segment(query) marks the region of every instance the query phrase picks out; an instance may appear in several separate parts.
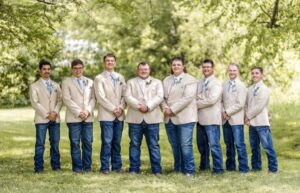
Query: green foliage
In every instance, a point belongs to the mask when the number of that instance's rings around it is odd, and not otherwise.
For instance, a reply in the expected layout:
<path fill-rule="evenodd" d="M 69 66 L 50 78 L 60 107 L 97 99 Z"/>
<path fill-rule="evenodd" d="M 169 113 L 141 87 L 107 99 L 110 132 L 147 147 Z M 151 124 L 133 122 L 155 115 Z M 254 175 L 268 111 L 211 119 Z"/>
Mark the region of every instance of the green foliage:
<path fill-rule="evenodd" d="M 53 26 L 62 21 L 63 16 L 67 13 L 66 5 L 67 1 L 32 1 L 26 0 L 18 1 L 14 0 L 10 1 L 6 0 L 1 0 L 0 3 L 0 82 L 0 107 L 8 107 L 28 105 L 28 96 L 29 84 L 37 78 L 38 72 L 38 61 L 42 58 L 52 59 L 59 56 L 58 55 L 62 47 L 62 43 L 58 36 Z"/>
<path fill-rule="evenodd" d="M 0 0 L 0 72 L 2 76 L 0 84 L 0 107 L 7 106 L 26 105 L 28 101 L 27 87 L 37 74 L 35 66 L 40 58 L 47 58 L 53 60 L 57 67 L 53 72 L 53 79 L 59 82 L 65 77 L 70 75 L 70 63 L 73 58 L 81 58 L 86 64 L 85 74 L 92 79 L 103 70 L 102 57 L 106 52 L 113 52 L 117 57 L 117 71 L 123 74 L 126 79 L 134 77 L 136 73 L 136 65 L 143 60 L 150 63 L 152 67 L 152 76 L 162 79 L 170 73 L 169 63 L 171 58 L 179 55 L 185 57 L 188 71 L 199 79 L 201 75 L 198 67 L 203 59 L 209 57 L 216 62 L 216 75 L 222 79 L 226 78 L 226 68 L 229 63 L 240 63 L 242 78 L 250 84 L 250 68 L 257 65 L 264 67 L 266 82 L 273 88 L 288 89 L 295 77 L 299 75 L 300 58 L 299 54 L 300 48 L 300 25 L 299 20 L 300 0 L 276 0 L 272 1 L 264 0 L 240 0 L 236 1 L 228 0 L 221 1 L 207 0 L 202 1 L 190 0 L 151 0 L 147 1 L 139 0 L 56 0 L 50 1 L 38 0 L 34 1 L 26 0 L 16 1 Z M 77 49 L 66 49 L 67 45 L 63 45 L 69 36 L 75 40 L 86 41 L 99 47 L 95 50 L 86 45 Z M 16 70 L 25 67 L 26 71 Z"/>
<path fill-rule="evenodd" d="M 181 55 L 185 57 L 193 74 L 199 77 L 200 75 L 196 68 L 204 58 L 211 57 L 217 64 L 217 74 L 224 79 L 227 65 L 232 62 L 239 63 L 241 67 L 241 73 L 244 79 L 249 80 L 249 71 L 252 66 L 264 66 L 266 73 L 266 79 L 268 83 L 275 87 L 287 88 L 296 74 L 294 66 L 296 60 L 299 65 L 299 58 L 297 54 L 300 49 L 299 44 L 299 27 L 298 17 L 300 1 L 278 1 L 279 10 L 274 11 L 274 7 L 277 1 L 233 1 L 229 0 L 221 1 L 179 1 L 173 0 L 161 1 L 157 0 L 145 1 L 138 0 L 132 1 L 126 1 L 92 0 L 78 9 L 82 17 L 69 20 L 67 24 L 71 28 L 82 32 L 73 36 L 87 39 L 98 43 L 102 50 L 116 53 L 119 59 L 120 71 L 127 77 L 134 77 L 135 67 L 138 62 L 145 60 L 150 62 L 153 67 L 153 74 L 161 79 L 170 73 L 168 64 L 172 56 Z"/>

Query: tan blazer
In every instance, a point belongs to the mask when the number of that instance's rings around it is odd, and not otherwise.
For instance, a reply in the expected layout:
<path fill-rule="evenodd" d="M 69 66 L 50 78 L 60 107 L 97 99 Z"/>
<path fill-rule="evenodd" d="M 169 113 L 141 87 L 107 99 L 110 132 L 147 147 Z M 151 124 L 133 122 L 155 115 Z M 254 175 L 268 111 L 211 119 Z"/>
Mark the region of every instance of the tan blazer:
<path fill-rule="evenodd" d="M 269 91 L 267 87 L 263 82 L 262 80 L 255 85 L 250 86 L 248 90 L 247 100 L 246 115 L 249 120 L 250 118 L 250 125 L 253 126 L 270 126 L 268 111 L 269 95 L 270 97 Z"/>
<path fill-rule="evenodd" d="M 171 120 L 173 124 L 179 125 L 180 124 L 184 124 L 193 122 L 197 122 L 197 112 L 196 101 L 197 83 L 196 79 L 192 76 L 186 73 L 182 73 L 179 77 L 179 82 L 175 83 L 174 80 L 174 75 L 170 75 L 163 80 L 164 94 L 164 100 L 161 106 L 163 110 L 165 108 L 170 108 L 175 115 L 176 116 L 169 117 L 165 116 L 165 123 L 167 123 Z"/>
<path fill-rule="evenodd" d="M 63 101 L 67 108 L 66 115 L 66 122 L 68 123 L 79 122 L 83 121 L 79 118 L 80 111 L 87 110 L 90 114 L 86 121 L 84 122 L 93 122 L 93 112 L 95 104 L 95 99 L 93 86 L 93 82 L 90 78 L 82 77 L 84 81 L 84 86 L 83 91 L 81 90 L 79 85 L 75 77 L 69 77 L 71 78 L 66 78 L 62 83 L 62 91 Z"/>
<path fill-rule="evenodd" d="M 246 103 L 247 93 L 247 89 L 244 83 L 242 82 L 237 78 L 236 78 L 233 85 L 231 86 L 230 87 L 230 82 L 229 80 L 225 81 L 223 85 L 222 102 L 222 109 L 224 113 L 224 110 L 229 117 L 230 115 L 230 119 L 228 121 L 230 125 L 243 125 L 244 123 L 244 119 L 245 111 L 244 111 Z M 223 120 L 223 124 L 225 124 L 226 120 Z"/>
<path fill-rule="evenodd" d="M 129 123 L 135 123 L 139 124 L 144 120 L 146 123 L 151 124 L 163 122 L 163 116 L 159 106 L 163 100 L 163 89 L 161 81 L 152 77 L 148 77 L 146 85 L 144 91 L 139 82 L 141 79 L 137 77 L 128 81 L 127 83 L 125 95 L 125 99 L 127 103 L 128 107 L 128 111 L 127 112 L 125 121 Z M 141 113 L 138 109 L 138 104 L 146 104 L 150 110 L 146 113 Z"/>
<path fill-rule="evenodd" d="M 214 75 L 210 75 L 212 76 L 208 77 L 206 83 L 204 78 L 200 81 L 198 85 L 197 100 L 198 116 L 198 120 L 200 125 L 221 125 L 222 123 L 221 109 L 222 87 L 221 82 L 217 79 L 216 79 Z"/>
<path fill-rule="evenodd" d="M 40 79 L 30 85 L 30 94 L 29 92 L 31 104 L 35 111 L 35 114 L 34 121 L 36 124 L 41 123 L 48 123 L 49 119 L 47 118 L 48 114 L 48 113 L 53 111 L 57 113 L 57 117 L 56 122 L 60 122 L 60 114 L 59 114 L 62 104 L 62 95 L 60 87 L 58 84 L 51 80 L 50 79 L 53 90 L 52 88 L 52 93 L 50 94 L 46 86 L 41 78 Z"/>
<path fill-rule="evenodd" d="M 117 75 L 118 79 L 116 80 L 115 87 L 111 79 L 109 72 L 105 71 L 104 71 L 95 78 L 94 83 L 95 94 L 97 99 L 98 104 L 99 102 L 98 113 L 98 121 L 111 121 L 115 120 L 116 116 L 112 112 L 118 107 L 122 108 L 124 111 L 126 106 L 125 104 L 124 93 L 125 95 L 126 84 L 124 78 L 121 74 L 114 72 Z M 118 116 L 118 120 L 123 121 L 125 117 L 123 112 L 123 115 L 119 117 Z"/>

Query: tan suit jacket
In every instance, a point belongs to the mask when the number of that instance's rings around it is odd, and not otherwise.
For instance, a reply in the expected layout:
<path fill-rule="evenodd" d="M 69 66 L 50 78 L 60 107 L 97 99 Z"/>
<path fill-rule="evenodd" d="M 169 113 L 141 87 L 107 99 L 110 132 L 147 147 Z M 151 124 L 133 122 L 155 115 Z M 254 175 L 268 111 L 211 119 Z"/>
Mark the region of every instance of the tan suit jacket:
<path fill-rule="evenodd" d="M 84 81 L 84 87 L 82 91 L 75 77 L 69 77 L 71 78 L 66 78 L 62 83 L 62 89 L 63 101 L 67 108 L 66 115 L 66 122 L 69 123 L 81 122 L 82 121 L 79 116 L 80 112 L 84 110 L 86 110 L 90 113 L 88 117 L 85 121 L 86 122 L 93 122 L 93 112 L 95 104 L 95 99 L 93 86 L 93 82 L 90 78 L 82 77 Z"/>
<path fill-rule="evenodd" d="M 206 83 L 204 78 L 199 82 L 198 89 L 197 100 L 198 116 L 198 120 L 200 125 L 221 125 L 222 123 L 221 109 L 222 87 L 221 82 L 217 79 L 216 79 L 214 75 L 210 75 L 212 76 L 208 77 Z"/>
<path fill-rule="evenodd" d="M 129 123 L 134 123 L 139 124 L 144 120 L 146 123 L 151 124 L 163 122 L 163 116 L 159 106 L 163 100 L 163 89 L 161 81 L 152 77 L 148 77 L 146 85 L 144 91 L 139 82 L 141 79 L 137 77 L 128 81 L 127 83 L 125 95 L 125 99 L 127 103 L 128 107 L 128 111 L 127 112 L 125 121 Z M 146 104 L 149 109 L 148 113 L 143 113 L 138 110 L 138 104 Z"/>
<path fill-rule="evenodd" d="M 41 78 L 40 79 L 30 85 L 30 98 L 31 104 L 35 111 L 35 114 L 34 121 L 36 124 L 41 123 L 48 123 L 49 119 L 47 118 L 48 114 L 48 113 L 53 111 L 57 113 L 57 117 L 56 122 L 60 122 L 60 117 L 59 113 L 62 105 L 62 95 L 60 87 L 58 84 L 51 80 L 52 89 L 52 93 L 50 94 L 46 86 Z"/>
<path fill-rule="evenodd" d="M 111 121 L 115 120 L 116 116 L 112 112 L 118 107 L 122 108 L 124 111 L 126 106 L 125 104 L 124 93 L 125 95 L 126 84 L 124 78 L 121 74 L 114 72 L 117 76 L 118 77 L 116 81 L 115 86 L 114 85 L 111 79 L 109 72 L 105 71 L 104 71 L 95 78 L 94 83 L 95 94 L 97 99 L 98 104 L 99 102 L 98 113 L 98 121 Z M 124 114 L 117 118 L 119 119 L 117 120 L 123 121 L 125 117 L 124 112 L 122 113 Z"/>
<path fill-rule="evenodd" d="M 246 115 L 249 120 L 250 118 L 250 125 L 253 126 L 270 126 L 268 110 L 269 96 L 270 96 L 269 91 L 266 85 L 261 81 L 254 85 L 250 86 L 248 90 L 247 100 Z"/>
<path fill-rule="evenodd" d="M 165 123 L 167 123 L 171 120 L 173 124 L 179 125 L 180 124 L 184 124 L 193 122 L 197 122 L 197 112 L 196 101 L 197 83 L 196 79 L 192 76 L 186 73 L 182 73 L 182 74 L 178 76 L 180 82 L 174 83 L 174 75 L 170 75 L 163 80 L 164 94 L 164 100 L 161 106 L 163 110 L 165 108 L 170 108 L 175 115 L 171 117 L 165 116 Z"/>
<path fill-rule="evenodd" d="M 230 125 L 243 125 L 244 123 L 244 119 L 245 111 L 244 111 L 246 103 L 247 93 L 247 89 L 244 83 L 242 82 L 237 78 L 233 81 L 236 82 L 231 86 L 230 87 L 230 82 L 229 80 L 225 81 L 223 85 L 222 102 L 223 112 L 224 110 L 229 117 L 230 115 L 230 119 L 228 121 Z M 227 120 L 223 120 L 223 125 L 226 121 Z"/>

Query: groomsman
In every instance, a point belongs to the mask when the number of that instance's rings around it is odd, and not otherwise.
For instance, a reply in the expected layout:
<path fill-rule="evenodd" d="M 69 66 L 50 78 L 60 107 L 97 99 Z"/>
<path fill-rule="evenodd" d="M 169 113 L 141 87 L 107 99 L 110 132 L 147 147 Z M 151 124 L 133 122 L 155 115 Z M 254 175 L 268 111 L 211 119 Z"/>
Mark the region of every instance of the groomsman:
<path fill-rule="evenodd" d="M 163 99 L 163 87 L 161 81 L 150 76 L 150 67 L 148 63 L 140 62 L 137 67 L 137 75 L 139 76 L 128 81 L 125 95 L 125 99 L 128 105 L 128 110 L 125 121 L 128 122 L 129 128 L 130 145 L 129 150 L 130 167 L 129 169 L 130 173 L 139 173 L 141 164 L 140 159 L 140 148 L 143 136 L 144 134 L 145 136 L 149 152 L 151 165 L 152 173 L 156 175 L 160 175 L 162 171 L 161 164 L 161 160 L 159 142 L 159 124 L 163 121 L 163 117 L 159 106 Z"/>
<path fill-rule="evenodd" d="M 229 80 L 225 81 L 223 85 L 222 103 L 223 133 L 224 141 L 226 145 L 226 154 L 227 158 L 226 163 L 226 169 L 229 171 L 236 171 L 235 152 L 237 149 L 239 166 L 239 171 L 245 173 L 249 171 L 248 165 L 248 161 L 245 142 L 244 141 L 244 111 L 246 100 L 247 94 L 247 90 L 245 84 L 238 79 L 239 70 L 239 66 L 236 64 L 229 64 L 228 70 Z"/>
<path fill-rule="evenodd" d="M 112 171 L 121 172 L 122 165 L 121 154 L 121 145 L 120 145 L 122 136 L 124 115 L 125 104 L 124 95 L 126 86 L 124 78 L 122 75 L 114 71 L 116 64 L 116 57 L 112 54 L 106 54 L 103 59 L 104 65 L 104 71 L 96 77 L 94 83 L 95 93 L 97 100 L 99 104 L 98 113 L 98 121 L 100 122 L 101 132 L 101 151 L 100 156 L 101 166 L 100 171 L 105 174 L 108 174 L 110 170 L 110 158 L 112 165 Z"/>
<path fill-rule="evenodd" d="M 72 72 L 72 77 L 65 79 L 62 84 L 63 101 L 67 108 L 66 115 L 66 122 L 69 129 L 69 136 L 71 149 L 72 167 L 73 172 L 78 173 L 91 171 L 92 157 L 93 128 L 93 110 L 95 105 L 95 101 L 93 85 L 93 81 L 88 78 L 83 76 L 84 66 L 83 62 L 79 59 L 74 59 L 71 64 Z M 81 152 L 80 145 L 81 144 L 82 150 Z"/>
<path fill-rule="evenodd" d="M 269 91 L 267 87 L 263 82 L 263 69 L 260 67 L 254 67 L 251 69 L 251 73 L 253 84 L 248 90 L 247 101 L 247 106 L 245 122 L 249 125 L 249 136 L 252 153 L 251 160 L 252 169 L 258 171 L 262 169 L 261 153 L 260 148 L 260 143 L 261 143 L 267 155 L 268 161 L 268 166 L 269 172 L 276 173 L 278 170 L 278 165 L 277 158 L 275 150 L 273 146 L 272 138 L 271 134 L 268 110 L 269 96 L 270 96 Z"/>
<path fill-rule="evenodd" d="M 219 80 L 215 78 L 214 73 L 214 63 L 211 59 L 207 59 L 203 61 L 202 67 L 202 71 L 204 78 L 200 82 L 198 88 L 197 101 L 198 113 L 197 136 L 197 141 L 198 149 L 201 155 L 200 170 L 210 169 L 209 156 L 209 150 L 211 151 L 213 160 L 213 173 L 218 174 L 223 172 L 223 167 L 222 150 L 220 144 L 220 125 L 222 124 L 221 109 L 222 86 Z"/>
<path fill-rule="evenodd" d="M 61 92 L 60 86 L 57 83 L 50 79 L 51 71 L 51 62 L 42 59 L 39 63 L 40 75 L 40 79 L 30 85 L 30 99 L 32 107 L 35 111 L 35 115 L 34 119 L 36 130 L 36 141 L 35 148 L 34 165 L 35 165 L 34 169 L 35 173 L 39 173 L 43 172 L 44 168 L 44 159 L 45 141 L 47 129 L 49 133 L 50 149 L 51 166 L 53 171 L 57 171 L 61 169 L 60 162 L 59 144 L 60 138 L 60 118 L 59 113 L 62 105 Z"/>

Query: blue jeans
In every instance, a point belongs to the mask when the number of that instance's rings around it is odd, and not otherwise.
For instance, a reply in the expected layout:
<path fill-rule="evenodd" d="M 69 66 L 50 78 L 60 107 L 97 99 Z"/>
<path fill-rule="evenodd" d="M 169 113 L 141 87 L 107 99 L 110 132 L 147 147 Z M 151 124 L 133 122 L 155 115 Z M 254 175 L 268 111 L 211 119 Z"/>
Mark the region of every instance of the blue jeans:
<path fill-rule="evenodd" d="M 236 156 L 236 149 L 238 154 L 239 170 L 241 172 L 247 172 L 249 171 L 247 154 L 246 147 L 244 140 L 244 126 L 242 125 L 230 125 L 228 121 L 223 125 L 223 133 L 224 141 L 226 145 L 226 157 L 227 155 L 226 164 L 226 169 L 229 171 L 235 171 L 236 169 L 235 154 Z"/>
<path fill-rule="evenodd" d="M 194 122 L 185 124 L 181 124 L 177 125 L 173 124 L 170 119 L 170 121 L 166 124 L 165 124 L 167 135 L 172 148 L 174 160 L 174 168 L 175 172 L 180 172 L 180 171 L 184 173 L 194 174 L 195 172 L 195 166 L 193 150 L 193 144 L 192 140 L 193 134 L 193 129 L 195 124 Z"/>
<path fill-rule="evenodd" d="M 67 123 L 67 125 L 69 129 L 69 135 L 71 150 L 72 166 L 72 170 L 75 172 L 81 172 L 82 170 L 87 172 L 91 171 L 92 158 L 92 154 L 93 132 L 93 123 L 91 122 L 78 122 L 74 123 Z M 82 147 L 82 157 L 81 154 L 80 143 L 81 141 Z"/>
<path fill-rule="evenodd" d="M 100 121 L 101 133 L 101 142 L 102 140 L 100 158 L 101 162 L 101 166 L 100 171 L 109 171 L 110 169 L 109 162 L 111 157 L 111 161 L 112 169 L 116 171 L 121 170 L 122 166 L 121 153 L 121 144 L 120 146 L 122 136 L 123 126 L 123 121 L 119 121 L 117 118 L 113 121 Z"/>
<path fill-rule="evenodd" d="M 255 126 L 250 126 L 249 129 L 249 136 L 252 153 L 251 160 L 252 169 L 255 170 L 261 170 L 262 168 L 261 154 L 260 147 L 260 143 L 261 143 L 267 155 L 268 163 L 268 168 L 270 172 L 277 172 L 278 168 L 278 165 L 276 153 L 273 146 L 271 133 L 270 128 L 269 126 L 259 126 L 253 127 Z"/>
<path fill-rule="evenodd" d="M 211 150 L 211 152 L 213 160 L 213 172 L 216 173 L 221 173 L 224 171 L 223 166 L 222 150 L 220 144 L 220 126 L 218 125 L 208 125 L 204 126 L 197 123 L 197 144 L 201 157 L 200 166 L 200 170 L 210 169 L 209 156 Z"/>
<path fill-rule="evenodd" d="M 128 123 L 129 127 L 129 135 L 130 141 L 129 152 L 130 166 L 129 171 L 132 172 L 139 172 L 141 164 L 140 157 L 141 152 L 140 147 L 142 142 L 143 134 L 145 135 L 146 140 L 149 152 L 152 173 L 156 174 L 157 173 L 161 173 L 162 171 L 161 164 L 160 147 L 158 141 L 159 143 L 159 124 L 147 124 L 144 120 L 141 124 Z"/>
<path fill-rule="evenodd" d="M 34 159 L 35 163 L 35 167 L 34 170 L 37 171 L 43 171 L 44 167 L 44 160 L 43 156 L 44 156 L 45 145 L 45 141 L 47 130 L 48 129 L 49 134 L 50 148 L 50 152 L 51 164 L 52 170 L 55 170 L 60 169 L 60 155 L 59 151 L 60 131 L 60 123 L 58 123 L 50 121 L 51 122 L 45 123 L 41 123 L 35 124 L 36 130 L 36 135 L 35 154 Z"/>

